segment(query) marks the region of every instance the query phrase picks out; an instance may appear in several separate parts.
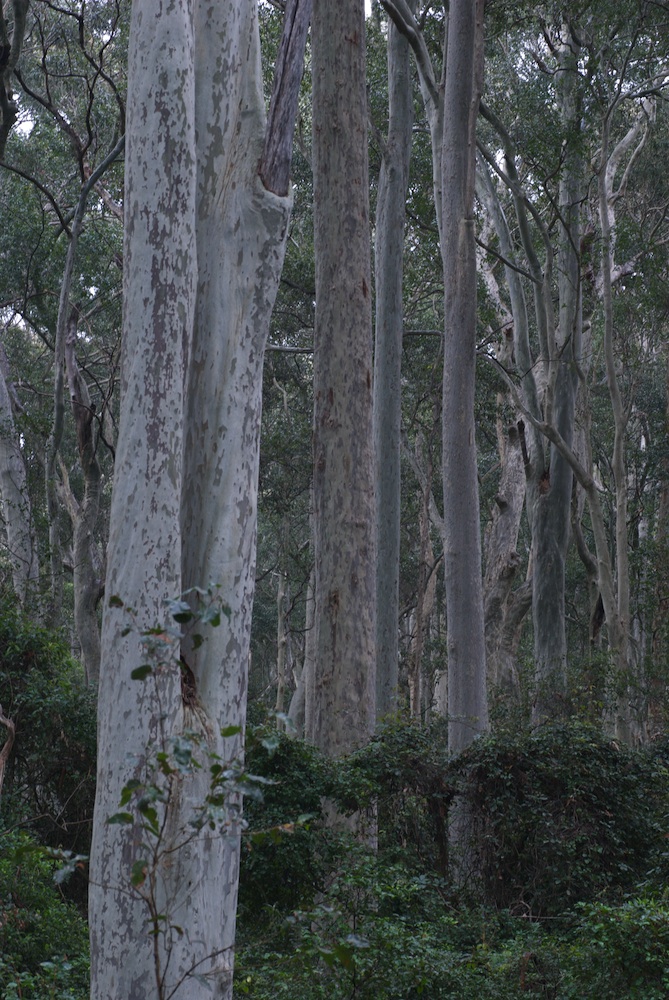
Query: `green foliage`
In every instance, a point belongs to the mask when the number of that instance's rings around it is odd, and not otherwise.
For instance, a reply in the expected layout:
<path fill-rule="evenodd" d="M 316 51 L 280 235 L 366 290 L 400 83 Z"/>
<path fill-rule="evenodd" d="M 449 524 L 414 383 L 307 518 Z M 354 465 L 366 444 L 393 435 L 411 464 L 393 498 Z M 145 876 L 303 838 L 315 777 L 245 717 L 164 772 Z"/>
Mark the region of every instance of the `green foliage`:
<path fill-rule="evenodd" d="M 308 810 L 315 818 L 293 833 L 251 840 L 242 864 L 236 994 L 262 1000 L 273 998 L 387 1000 L 516 1000 L 520 996 L 550 997 L 559 1000 L 610 1000 L 665 997 L 669 947 L 666 902 L 645 897 L 666 880 L 667 750 L 663 741 L 642 752 L 621 748 L 589 726 L 576 723 L 481 739 L 455 761 L 448 757 L 443 723 L 428 729 L 397 723 L 388 726 L 365 748 L 343 761 L 325 762 L 315 749 L 262 726 L 253 733 L 248 766 L 276 782 L 267 788 L 265 808 L 253 803 L 247 813 L 251 829 L 284 825 Z M 474 853 L 481 866 L 479 881 L 463 889 L 449 881 L 446 815 L 456 793 L 464 794 L 472 811 Z M 377 849 L 373 851 L 347 836 L 324 829 L 319 805 L 324 797 L 334 798 L 341 808 L 356 809 L 375 801 L 379 824 Z M 629 898 L 639 884 L 647 885 L 644 899 Z"/>
<path fill-rule="evenodd" d="M 472 816 L 472 845 L 477 861 L 483 895 L 489 903 L 535 917 L 558 915 L 581 901 L 591 900 L 603 893 L 618 894 L 629 890 L 658 862 L 664 847 L 668 801 L 666 769 L 655 758 L 617 745 L 589 726 L 575 723 L 546 726 L 527 733 L 503 735 L 479 739 L 456 763 Z"/>
<path fill-rule="evenodd" d="M 4 998 L 28 997 L 38 1000 L 54 997 L 60 1000 L 83 1000 L 88 994 L 88 937 L 86 925 L 74 906 L 64 900 L 54 881 L 57 863 L 49 859 L 36 843 L 25 834 L 3 831 L 0 837 L 0 989 Z"/>
<path fill-rule="evenodd" d="M 8 764 L 3 791 L 3 809 L 6 816 L 32 829 L 45 844 L 88 853 L 94 797 L 96 720 L 94 692 L 85 688 L 81 670 L 71 659 L 66 645 L 59 635 L 38 626 L 10 604 L 4 603 L 0 608 L 0 704 L 16 726 L 16 738 Z"/>
<path fill-rule="evenodd" d="M 581 991 L 578 995 L 607 1000 L 618 1000 L 623 997 L 633 1000 L 663 1000 L 669 993 L 669 905 L 666 899 L 633 898 L 616 907 L 602 903 L 584 904 L 578 908 L 578 923 L 572 934 L 574 940 L 569 957 Z"/>

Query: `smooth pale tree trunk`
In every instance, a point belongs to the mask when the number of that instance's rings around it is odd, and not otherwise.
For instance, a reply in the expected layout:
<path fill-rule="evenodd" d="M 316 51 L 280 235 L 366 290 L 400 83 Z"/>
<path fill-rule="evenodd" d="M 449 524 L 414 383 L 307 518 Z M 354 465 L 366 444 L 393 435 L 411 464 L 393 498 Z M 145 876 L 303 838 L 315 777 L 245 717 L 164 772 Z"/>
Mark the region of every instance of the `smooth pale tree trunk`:
<path fill-rule="evenodd" d="M 474 411 L 476 351 L 476 272 L 474 204 L 476 149 L 476 122 L 482 85 L 483 63 L 483 1 L 455 0 L 450 4 L 446 58 L 444 131 L 441 164 L 442 218 L 441 230 L 445 291 L 445 328 L 443 406 L 443 460 L 446 612 L 447 618 L 449 745 L 454 752 L 464 748 L 488 726 L 482 589 L 481 542 Z"/>
<path fill-rule="evenodd" d="M 388 28 L 388 66 L 389 112 L 388 135 L 383 148 L 377 200 L 375 231 L 375 287 L 376 295 L 373 419 L 373 432 L 376 490 L 376 525 L 378 546 L 376 588 L 377 623 L 376 628 L 376 712 L 379 719 L 394 713 L 397 704 L 400 534 L 401 380 L 401 362 L 403 323 L 403 298 L 402 293 L 405 207 L 411 150 L 413 117 L 409 43 L 392 22 Z"/>
<path fill-rule="evenodd" d="M 80 504 L 71 510 L 74 537 L 73 544 L 74 616 L 87 683 L 96 686 L 99 678 L 100 654 L 100 634 L 96 607 L 102 594 L 103 568 L 95 537 L 101 497 L 101 471 L 97 456 L 97 437 L 94 431 L 95 414 L 86 384 L 79 370 L 75 354 L 76 332 L 76 317 L 68 330 L 65 346 L 65 359 L 72 409 L 75 425 L 80 463 L 84 479 L 84 493 Z"/>
<path fill-rule="evenodd" d="M 7 381 L 9 375 L 4 348 L 0 344 L 0 494 L 2 501 L 2 514 L 7 540 L 14 592 L 23 606 L 36 594 L 39 576 L 39 569 L 30 500 L 27 489 L 26 471 L 15 425 L 12 401 Z"/>
<path fill-rule="evenodd" d="M 315 677 L 312 706 L 306 712 L 312 728 L 308 735 L 327 755 L 338 756 L 365 742 L 373 731 L 375 716 L 375 617 L 376 557 L 372 415 L 372 352 L 367 141 L 367 104 L 365 84 L 365 21 L 363 0 L 315 0 L 312 31 L 314 222 L 316 291 L 314 371 L 314 549 L 315 571 Z"/>
<path fill-rule="evenodd" d="M 70 295 L 79 240 L 83 227 L 86 208 L 89 194 L 105 172 L 123 151 L 125 140 L 123 135 L 104 159 L 94 170 L 81 188 L 72 224 L 60 291 L 54 350 L 54 395 L 52 424 L 46 448 L 45 471 L 45 488 L 49 529 L 49 550 L 51 581 L 51 600 L 50 617 L 52 622 L 59 622 L 63 596 L 63 568 L 60 542 L 57 467 L 65 420 L 64 388 L 65 376 L 65 345 L 69 329 L 77 320 L 77 310 L 70 304 Z"/>
<path fill-rule="evenodd" d="M 210 790 L 209 754 L 224 763 L 241 753 L 241 735 L 220 734 L 244 723 L 255 563 L 258 454 L 262 365 L 270 314 L 280 276 L 291 201 L 274 168 L 291 144 L 278 144 L 282 154 L 265 154 L 265 124 L 256 4 L 217 4 L 180 0 L 158 7 L 148 0 L 136 0 L 133 10 L 129 64 L 125 216 L 125 302 L 122 401 L 110 535 L 106 594 L 124 601 L 125 610 L 114 601 L 105 609 L 99 703 L 99 767 L 91 869 L 91 997 L 193 1000 L 231 997 L 239 855 L 238 793 L 231 795 L 214 829 L 189 825 Z M 160 812 L 160 838 L 152 843 L 145 881 L 133 888 L 129 875 L 138 858 L 138 826 L 108 824 L 128 780 L 157 780 L 149 756 L 165 752 L 185 731 L 195 743 L 203 769 L 161 781 L 168 803 Z M 132 670 L 147 661 L 146 643 L 136 629 L 127 632 L 129 606 L 140 632 L 165 622 L 164 599 L 212 584 L 226 608 L 218 629 L 201 624 L 202 644 L 161 631 L 151 637 L 153 675 L 141 681 L 129 679 Z M 305 41 L 309 4 L 288 3 L 286 22 Z M 291 56 L 292 78 L 298 85 L 302 67 Z M 278 125 L 292 134 L 294 111 Z"/>
<path fill-rule="evenodd" d="M 195 177 L 196 149 L 194 121 L 194 42 L 190 5 L 182 0 L 158 13 L 150 2 L 133 4 L 129 57 L 124 250 L 124 313 L 121 406 L 108 550 L 107 597 L 117 596 L 131 608 L 142 630 L 157 626 L 165 619 L 163 600 L 181 593 L 181 504 L 185 377 L 197 282 Z M 125 635 L 129 612 L 107 601 L 103 618 L 98 717 L 98 776 L 90 872 L 91 1000 L 101 997 L 158 998 L 170 943 L 151 937 L 146 904 L 132 888 L 130 874 L 141 831 L 106 822 L 119 808 L 122 789 L 130 779 L 151 780 L 149 758 L 151 745 L 161 746 L 181 725 L 178 640 L 171 638 L 161 656 L 164 665 L 149 682 L 131 681 L 130 671 L 147 661 L 144 644 L 136 629 Z M 175 942 L 180 952 L 171 957 L 169 987 L 186 974 L 196 954 L 202 954 L 199 903 L 187 892 L 198 927 Z M 180 901 L 167 871 L 159 891 L 169 906 Z M 198 984 L 188 983 L 180 995 L 200 995 Z M 182 939 L 192 958 L 181 952 Z"/>

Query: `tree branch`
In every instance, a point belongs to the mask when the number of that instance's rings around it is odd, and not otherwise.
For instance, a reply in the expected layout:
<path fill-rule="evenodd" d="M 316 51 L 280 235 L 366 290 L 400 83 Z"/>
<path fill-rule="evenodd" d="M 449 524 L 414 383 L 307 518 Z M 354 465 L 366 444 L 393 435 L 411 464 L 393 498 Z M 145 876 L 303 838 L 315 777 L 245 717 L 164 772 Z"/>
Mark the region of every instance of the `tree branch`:
<path fill-rule="evenodd" d="M 276 65 L 273 89 L 265 137 L 265 145 L 259 169 L 259 174 L 266 189 L 282 197 L 289 193 L 294 128 L 298 105 L 299 91 L 302 76 L 306 39 L 314 0 L 286 0 L 283 31 Z"/>

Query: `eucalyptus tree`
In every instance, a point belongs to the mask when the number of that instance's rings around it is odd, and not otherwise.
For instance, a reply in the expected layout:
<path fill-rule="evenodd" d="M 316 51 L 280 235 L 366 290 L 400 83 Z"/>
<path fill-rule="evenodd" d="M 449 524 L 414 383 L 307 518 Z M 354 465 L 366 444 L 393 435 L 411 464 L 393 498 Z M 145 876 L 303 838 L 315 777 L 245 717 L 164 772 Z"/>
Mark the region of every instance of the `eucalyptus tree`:
<path fill-rule="evenodd" d="M 27 339 L 39 338 L 53 357 L 52 389 L 53 413 L 44 456 L 51 590 L 51 599 L 42 602 L 53 620 L 61 621 L 64 566 L 73 573 L 75 625 L 89 681 L 96 681 L 99 654 L 97 608 L 104 574 L 101 547 L 105 530 L 99 519 L 99 484 L 90 491 L 91 457 L 109 476 L 113 446 L 110 424 L 115 401 L 113 359 L 116 336 L 114 310 L 119 298 L 121 210 L 118 195 L 120 173 L 108 172 L 121 153 L 124 112 L 124 5 L 110 0 L 91 9 L 73 3 L 56 9 L 52 4 L 33 4 L 26 19 L 21 63 L 14 66 L 20 131 L 11 135 L 5 152 L 3 183 L 23 184 L 27 199 L 40 207 L 24 274 L 9 295 Z M 70 370 L 76 364 L 80 376 L 70 384 L 75 409 L 88 412 L 90 428 L 90 455 L 78 454 L 77 439 L 68 424 L 65 397 L 65 340 L 70 330 Z M 12 214 L 12 228 L 19 233 L 34 214 L 18 210 Z M 43 391 L 30 373 L 31 391 Z M 75 538 L 68 553 L 70 534 Z"/>
<path fill-rule="evenodd" d="M 31 501 L 27 485 L 27 475 L 14 418 L 14 411 L 18 401 L 10 375 L 5 347 L 0 343 L 0 495 L 2 499 L 2 517 L 7 537 L 8 553 L 15 594 L 22 605 L 29 604 L 35 592 L 39 578 L 39 564 Z"/>
<path fill-rule="evenodd" d="M 210 781 L 226 790 L 231 760 L 241 753 L 255 566 L 258 448 L 262 365 L 270 317 L 281 270 L 290 213 L 289 166 L 295 104 L 310 5 L 288 3 L 268 128 L 263 98 L 256 3 L 217 4 L 183 0 L 157 7 L 149 0 L 135 0 L 130 35 L 125 195 L 124 312 L 122 399 L 111 516 L 99 697 L 99 763 L 92 853 L 90 905 L 92 997 L 231 997 L 240 832 L 236 796 L 221 802 Z M 221 595 L 220 627 L 201 626 L 201 637 L 161 630 L 165 600 L 208 588 Z M 143 786 L 155 790 L 150 811 L 142 798 L 135 813 L 120 813 L 120 823 L 107 823 L 124 796 Z M 178 778 L 167 762 L 185 739 L 202 767 L 183 767 Z M 153 850 L 134 854 L 146 830 Z M 185 597 L 177 601 L 178 619 L 189 618 Z M 128 629 L 128 607 L 136 627 Z"/>
<path fill-rule="evenodd" d="M 537 699 L 534 712 L 537 719 L 569 710 L 566 682 L 567 648 L 564 593 L 567 551 L 572 537 L 596 587 L 607 624 L 607 640 L 619 677 L 629 669 L 631 648 L 627 499 L 630 488 L 624 454 L 631 399 L 624 403 L 615 362 L 612 285 L 619 283 L 619 301 L 626 294 L 625 283 L 646 254 L 640 247 L 625 260 L 614 257 L 616 209 L 620 209 L 651 126 L 650 96 L 664 86 L 665 74 L 658 26 L 645 5 L 628 4 L 626 26 L 608 30 L 604 4 L 584 29 L 575 21 L 561 21 L 539 11 L 545 46 L 539 53 L 533 32 L 509 47 L 525 68 L 525 76 L 514 85 L 525 89 L 524 102 L 540 117 L 549 101 L 561 110 L 560 131 L 536 129 L 544 137 L 528 139 L 526 120 L 501 121 L 508 107 L 508 80 L 492 79 L 483 113 L 493 126 L 504 157 L 504 164 L 484 142 L 481 146 L 488 166 L 481 169 L 480 198 L 493 222 L 506 271 L 509 305 L 513 319 L 514 364 L 520 381 L 513 391 L 514 405 L 523 411 L 517 424 L 526 468 L 528 513 L 533 543 L 531 568 Z M 604 362 L 603 381 L 608 388 L 613 424 L 612 455 L 605 460 L 612 470 L 615 527 L 609 529 L 590 439 L 593 391 L 589 372 L 603 374 L 595 364 L 600 324 Z M 587 496 L 594 554 L 590 554 L 574 501 L 573 477 Z M 524 294 L 530 286 L 535 307 L 532 325 Z M 510 191 L 510 199 L 503 208 L 498 185 L 500 178 Z M 603 249 L 599 262 L 592 252 L 597 233 Z M 625 728 L 618 706 L 616 727 L 622 736 Z M 588 203 L 588 180 L 598 197 Z M 580 425 L 577 421 L 577 391 L 580 396 Z M 528 88 L 534 86 L 535 97 L 528 99 Z"/>
<path fill-rule="evenodd" d="M 379 718 L 390 714 L 397 705 L 400 541 L 401 370 L 402 340 L 404 327 L 403 276 L 405 210 L 412 139 L 413 100 L 410 70 L 410 48 L 407 40 L 392 22 L 388 26 L 387 51 L 388 97 L 388 130 L 381 146 L 381 167 L 377 197 L 375 227 L 375 324 L 373 434 L 376 490 L 376 526 L 378 549 L 376 577 L 376 707 Z"/>
<path fill-rule="evenodd" d="M 436 210 L 444 272 L 445 332 L 442 405 L 445 581 L 448 646 L 448 694 L 449 742 L 455 750 L 465 747 L 477 733 L 486 729 L 488 721 L 481 565 L 481 543 L 474 416 L 474 396 L 476 349 L 476 267 L 473 211 L 475 170 L 475 130 L 483 78 L 483 3 L 451 3 L 445 19 L 441 81 L 436 76 L 425 37 L 406 0 L 382 0 L 389 17 L 410 42 L 415 55 L 432 141 L 433 177 Z"/>
<path fill-rule="evenodd" d="M 365 70 L 365 13 L 363 0 L 345 0 L 335 5 L 328 0 L 315 0 L 312 31 L 314 222 L 316 294 L 314 348 L 314 453 L 315 677 L 307 714 L 311 728 L 306 734 L 329 755 L 336 756 L 366 742 L 373 730 L 375 718 L 375 574 L 376 548 L 372 438 L 372 297 L 369 234 L 369 196 Z"/>

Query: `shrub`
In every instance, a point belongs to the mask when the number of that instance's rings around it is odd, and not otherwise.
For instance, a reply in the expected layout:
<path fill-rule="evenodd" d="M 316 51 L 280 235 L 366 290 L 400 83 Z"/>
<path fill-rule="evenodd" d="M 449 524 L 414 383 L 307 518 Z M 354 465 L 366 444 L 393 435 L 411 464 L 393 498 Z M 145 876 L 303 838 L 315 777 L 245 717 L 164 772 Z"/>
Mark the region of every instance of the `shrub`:
<path fill-rule="evenodd" d="M 590 726 L 575 723 L 545 726 L 523 734 L 486 737 L 478 740 L 454 763 L 472 816 L 472 840 L 485 901 L 533 917 L 555 916 L 572 908 L 576 903 L 608 894 L 615 899 L 632 890 L 651 868 L 658 865 L 664 850 L 669 796 L 666 770 L 655 757 L 619 746 Z"/>
<path fill-rule="evenodd" d="M 57 636 L 33 623 L 11 605 L 0 605 L 0 702 L 5 712 L 16 723 L 16 740 L 8 763 L 3 792 L 3 813 L 14 822 L 31 828 L 42 842 L 84 854 L 89 850 L 94 795 L 96 722 L 94 693 L 84 687 L 82 671 L 71 658 L 64 642 Z"/>
<path fill-rule="evenodd" d="M 57 866 L 26 833 L 2 832 L 0 838 L 0 990 L 3 997 L 29 997 L 39 1000 L 43 997 L 82 999 L 88 995 L 88 937 L 86 925 L 73 904 L 67 902 L 60 893 L 53 879 Z"/>

